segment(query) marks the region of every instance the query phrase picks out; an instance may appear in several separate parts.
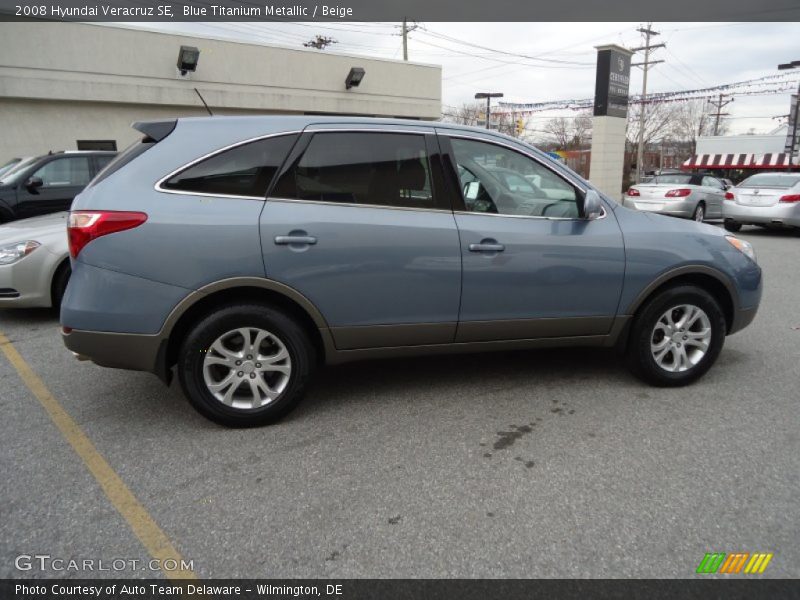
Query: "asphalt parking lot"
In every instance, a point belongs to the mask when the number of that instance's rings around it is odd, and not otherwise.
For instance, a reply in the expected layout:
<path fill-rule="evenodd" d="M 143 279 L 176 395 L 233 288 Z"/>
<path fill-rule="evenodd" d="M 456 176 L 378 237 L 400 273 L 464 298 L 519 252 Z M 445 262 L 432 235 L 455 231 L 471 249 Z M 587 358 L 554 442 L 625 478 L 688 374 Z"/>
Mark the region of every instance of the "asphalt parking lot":
<path fill-rule="evenodd" d="M 765 273 L 765 295 L 754 325 L 729 339 L 717 364 L 699 383 L 684 389 L 652 389 L 629 376 L 612 353 L 597 351 L 542 351 L 416 359 L 352 364 L 324 371 L 299 409 L 278 425 L 254 430 L 227 430 L 205 420 L 191 409 L 175 383 L 167 389 L 152 375 L 104 369 L 75 361 L 61 343 L 55 316 L 49 311 L 20 310 L 0 312 L 0 329 L 178 550 L 200 577 L 691 577 L 706 552 L 773 552 L 765 577 L 800 577 L 800 312 L 800 235 L 747 228 L 740 235 L 753 243 Z M 0 430 L 3 483 L 0 493 L 0 577 L 161 576 L 157 573 L 18 571 L 13 564 L 17 555 L 41 553 L 62 557 L 148 559 L 150 555 L 6 357 L 0 353 Z"/>

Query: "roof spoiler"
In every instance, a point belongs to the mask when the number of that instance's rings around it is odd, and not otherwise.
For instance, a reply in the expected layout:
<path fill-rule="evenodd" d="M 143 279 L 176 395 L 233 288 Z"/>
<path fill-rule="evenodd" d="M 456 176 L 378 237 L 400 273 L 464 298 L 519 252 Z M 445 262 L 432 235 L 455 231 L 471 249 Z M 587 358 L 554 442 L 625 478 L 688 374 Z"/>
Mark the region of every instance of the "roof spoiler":
<path fill-rule="evenodd" d="M 170 120 L 150 121 L 141 121 L 132 123 L 132 127 L 154 141 L 159 142 L 170 134 L 175 128 L 177 124 L 177 119 L 168 119 Z"/>

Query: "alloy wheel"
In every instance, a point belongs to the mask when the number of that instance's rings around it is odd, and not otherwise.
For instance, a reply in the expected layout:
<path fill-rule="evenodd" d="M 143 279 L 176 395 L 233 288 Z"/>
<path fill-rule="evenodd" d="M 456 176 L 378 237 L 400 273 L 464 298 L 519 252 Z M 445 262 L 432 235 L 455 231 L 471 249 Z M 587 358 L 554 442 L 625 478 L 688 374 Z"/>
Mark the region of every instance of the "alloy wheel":
<path fill-rule="evenodd" d="M 651 351 L 653 358 L 658 366 L 668 372 L 681 372 L 686 371 L 697 365 L 707 353 L 711 343 L 712 334 L 711 323 L 707 314 L 699 307 L 689 304 L 684 304 L 671 308 L 663 313 L 654 326 L 651 336 Z"/>
<path fill-rule="evenodd" d="M 229 331 L 218 337 L 209 347 L 203 361 L 203 378 L 209 392 L 219 401 L 227 406 L 239 409 L 257 409 L 269 404 L 276 400 L 288 385 L 292 371 L 291 359 L 285 344 L 274 334 L 263 329 L 252 327 L 246 327 Z"/>

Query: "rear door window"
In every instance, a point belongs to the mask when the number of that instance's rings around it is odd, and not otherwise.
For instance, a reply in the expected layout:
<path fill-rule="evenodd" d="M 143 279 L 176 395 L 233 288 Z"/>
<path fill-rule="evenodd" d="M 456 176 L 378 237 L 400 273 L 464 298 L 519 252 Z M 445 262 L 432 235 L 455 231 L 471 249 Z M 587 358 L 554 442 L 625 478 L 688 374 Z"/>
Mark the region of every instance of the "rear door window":
<path fill-rule="evenodd" d="M 180 172 L 161 184 L 162 189 L 201 194 L 264 198 L 269 185 L 297 138 L 297 133 L 268 138 L 240 145 L 214 155 L 195 164 Z"/>
<path fill-rule="evenodd" d="M 280 179 L 271 195 L 277 198 L 364 205 L 426 209 L 446 208 L 450 206 L 439 206 L 431 185 L 431 171 L 424 134 L 373 132 L 321 132 L 315 134 L 304 153 Z"/>

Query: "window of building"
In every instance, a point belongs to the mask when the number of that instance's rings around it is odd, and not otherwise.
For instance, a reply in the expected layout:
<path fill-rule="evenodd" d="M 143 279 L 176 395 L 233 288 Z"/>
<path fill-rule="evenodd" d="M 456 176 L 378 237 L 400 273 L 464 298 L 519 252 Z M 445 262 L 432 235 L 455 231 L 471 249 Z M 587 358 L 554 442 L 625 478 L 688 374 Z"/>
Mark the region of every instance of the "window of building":
<path fill-rule="evenodd" d="M 116 140 L 77 140 L 77 150 L 116 151 L 117 151 L 117 145 Z"/>

